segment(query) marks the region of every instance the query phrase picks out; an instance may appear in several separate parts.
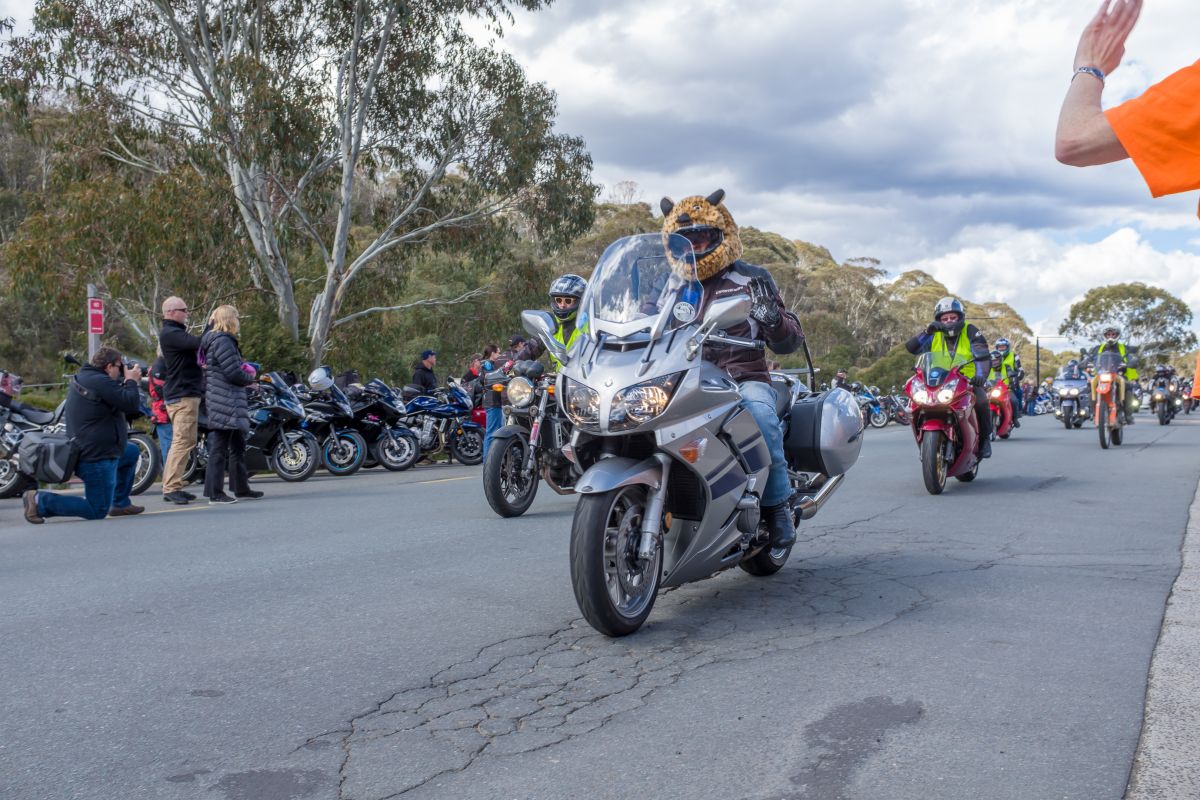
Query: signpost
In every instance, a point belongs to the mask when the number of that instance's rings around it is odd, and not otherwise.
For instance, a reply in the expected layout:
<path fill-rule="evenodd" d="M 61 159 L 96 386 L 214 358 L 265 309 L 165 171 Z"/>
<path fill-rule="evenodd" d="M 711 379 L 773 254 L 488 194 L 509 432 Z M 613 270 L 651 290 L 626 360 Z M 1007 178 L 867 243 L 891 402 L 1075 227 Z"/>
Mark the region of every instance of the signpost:
<path fill-rule="evenodd" d="M 103 298 L 98 297 L 97 287 L 93 284 L 88 284 L 87 289 L 88 294 L 87 305 L 88 347 L 88 359 L 90 364 L 91 359 L 100 347 L 100 339 L 104 332 L 104 325 L 105 311 Z"/>

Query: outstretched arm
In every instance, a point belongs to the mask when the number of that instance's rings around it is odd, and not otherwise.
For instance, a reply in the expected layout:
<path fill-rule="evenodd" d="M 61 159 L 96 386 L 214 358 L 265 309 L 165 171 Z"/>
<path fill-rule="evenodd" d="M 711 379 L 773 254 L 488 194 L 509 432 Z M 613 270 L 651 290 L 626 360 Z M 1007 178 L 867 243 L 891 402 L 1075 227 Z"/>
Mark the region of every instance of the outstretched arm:
<path fill-rule="evenodd" d="M 1071 82 L 1060 113 L 1055 145 L 1055 155 L 1060 162 L 1073 166 L 1088 166 L 1109 163 L 1128 158 L 1128 154 L 1102 111 L 1101 100 L 1104 84 L 1100 78 L 1090 74 L 1077 72 Z M 1098 69 L 1106 76 L 1116 70 L 1124 53 L 1124 45 L 1140 14 L 1142 0 L 1102 0 L 1100 9 L 1081 34 L 1073 68 L 1088 67 Z"/>

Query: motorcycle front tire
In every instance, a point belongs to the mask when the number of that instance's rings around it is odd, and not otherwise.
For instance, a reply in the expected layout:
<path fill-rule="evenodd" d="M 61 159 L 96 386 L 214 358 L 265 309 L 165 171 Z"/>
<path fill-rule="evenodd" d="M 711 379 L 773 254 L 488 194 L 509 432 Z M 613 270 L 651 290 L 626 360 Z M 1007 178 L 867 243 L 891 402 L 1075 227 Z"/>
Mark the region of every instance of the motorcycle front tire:
<path fill-rule="evenodd" d="M 505 478 L 506 474 L 515 468 L 521 472 L 525 471 L 524 464 L 528 457 L 528 445 L 522 436 L 515 435 L 500 439 L 493 438 L 483 465 L 483 484 L 486 498 L 489 505 L 499 516 L 507 518 L 516 517 L 525 513 L 531 505 L 537 493 L 539 477 L 535 469 L 533 476 L 528 477 L 530 485 L 524 494 L 509 498 Z"/>
<path fill-rule="evenodd" d="M 944 458 L 944 434 L 939 431 L 927 431 L 922 439 L 921 448 L 922 475 L 926 489 L 931 495 L 939 495 L 944 491 L 946 482 L 948 467 Z"/>
<path fill-rule="evenodd" d="M 386 432 L 376 442 L 373 446 L 374 458 L 386 469 L 390 471 L 403 471 L 409 469 L 420 458 L 420 446 L 414 434 L 398 434 L 395 440 Z"/>
<path fill-rule="evenodd" d="M 452 457 L 465 465 L 479 465 L 482 460 L 482 449 L 483 435 L 482 431 L 476 428 L 464 428 L 462 434 L 455 437 L 450 447 Z"/>
<path fill-rule="evenodd" d="M 268 459 L 271 468 L 283 481 L 296 482 L 307 480 L 316 470 L 320 464 L 320 445 L 314 436 L 306 431 L 289 431 L 279 438 Z"/>
<path fill-rule="evenodd" d="M 364 438 L 355 430 L 343 430 L 336 432 L 335 437 L 337 441 L 327 440 L 321 449 L 321 464 L 330 474 L 338 476 L 348 476 L 353 474 L 361 468 L 367 455 L 367 446 Z M 346 452 L 342 452 L 343 448 L 349 448 Z"/>

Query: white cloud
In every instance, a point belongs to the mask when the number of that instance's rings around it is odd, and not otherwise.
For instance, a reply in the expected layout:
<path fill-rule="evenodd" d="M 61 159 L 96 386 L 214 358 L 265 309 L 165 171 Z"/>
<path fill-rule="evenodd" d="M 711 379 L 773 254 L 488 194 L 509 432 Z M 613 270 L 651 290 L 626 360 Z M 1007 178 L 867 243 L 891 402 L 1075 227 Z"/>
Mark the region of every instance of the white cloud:
<path fill-rule="evenodd" d="M 867 0 L 837 4 L 814 0 L 700 0 L 681 7 L 658 0 L 600 4 L 559 3 L 548 11 L 522 15 L 503 42 L 535 77 L 559 93 L 562 129 L 582 135 L 592 147 L 599 181 L 637 180 L 648 199 L 727 188 L 729 206 L 740 222 L 827 245 L 840 257 L 875 255 L 893 271 L 933 264 L 943 281 L 973 297 L 1007 299 L 1039 325 L 1055 328 L 1071 302 L 1095 284 L 1138 279 L 1161 285 L 1186 299 L 1200 316 L 1200 265 L 1193 254 L 1154 246 L 1155 232 L 1180 231 L 1180 247 L 1198 227 L 1195 195 L 1153 201 L 1131 163 L 1077 171 L 1058 164 L 1052 155 L 1054 130 L 1079 32 L 1098 4 L 1079 0 Z M 1113 105 L 1200 56 L 1186 31 L 1194 24 L 1194 0 L 1159 0 L 1147 6 L 1127 46 L 1127 60 L 1109 81 L 1105 101 Z"/>

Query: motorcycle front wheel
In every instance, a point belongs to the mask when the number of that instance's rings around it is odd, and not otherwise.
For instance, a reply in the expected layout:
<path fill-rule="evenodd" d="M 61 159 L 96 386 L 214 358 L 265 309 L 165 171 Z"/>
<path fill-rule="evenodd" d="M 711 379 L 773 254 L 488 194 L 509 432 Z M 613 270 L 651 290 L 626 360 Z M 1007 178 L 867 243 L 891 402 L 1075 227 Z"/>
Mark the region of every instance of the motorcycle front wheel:
<path fill-rule="evenodd" d="M 922 439 L 921 448 L 922 475 L 927 491 L 933 495 L 939 495 L 944 491 L 946 482 L 948 467 L 945 458 L 944 433 L 938 431 L 927 431 Z"/>
<path fill-rule="evenodd" d="M 361 468 L 366 458 L 367 448 L 365 440 L 357 431 L 343 430 L 328 438 L 324 443 L 321 453 L 321 462 L 328 472 L 337 476 L 346 476 L 354 474 Z"/>
<path fill-rule="evenodd" d="M 1157 411 L 1159 424 L 1166 426 L 1169 422 L 1169 414 L 1166 402 L 1158 403 L 1158 407 Z"/>
<path fill-rule="evenodd" d="M 571 579 L 578 606 L 586 620 L 598 631 L 610 637 L 624 636 L 638 630 L 650 614 L 656 598 L 662 567 L 661 547 L 656 548 L 654 557 L 648 562 L 639 561 L 637 553 L 643 514 L 648 497 L 648 488 L 643 485 L 630 485 L 606 492 L 581 496 L 573 519 L 570 548 Z"/>
<path fill-rule="evenodd" d="M 27 490 L 37 488 L 37 482 L 17 470 L 16 462 L 11 459 L 0 459 L 0 500 L 18 496 Z"/>
<path fill-rule="evenodd" d="M 482 460 L 482 453 L 483 433 L 477 428 L 464 428 L 461 434 L 455 437 L 451 445 L 451 456 L 464 465 L 478 465 Z"/>
<path fill-rule="evenodd" d="M 374 457 L 384 468 L 390 471 L 402 471 L 411 467 L 420 456 L 420 449 L 415 435 L 408 433 L 400 433 L 393 436 L 385 432 L 377 441 L 374 446 Z"/>
<path fill-rule="evenodd" d="M 1097 426 L 1100 444 L 1103 449 L 1108 449 L 1110 444 L 1109 433 L 1108 410 L 1106 401 L 1100 400 L 1097 405 Z"/>
<path fill-rule="evenodd" d="M 272 451 L 269 459 L 272 470 L 284 481 L 297 482 L 308 479 L 316 470 L 320 463 L 320 446 L 315 437 L 306 431 L 289 431 L 282 436 Z"/>
<path fill-rule="evenodd" d="M 137 446 L 139 450 L 139 457 L 135 468 L 134 479 L 130 494 L 139 495 L 145 492 L 158 478 L 162 468 L 161 451 L 156 441 L 146 433 L 134 433 L 129 435 L 129 441 Z"/>
<path fill-rule="evenodd" d="M 888 416 L 885 411 L 879 410 L 881 411 L 874 411 L 870 413 L 869 422 L 870 425 L 875 428 L 882 428 L 886 426 L 889 420 Z"/>
<path fill-rule="evenodd" d="M 483 483 L 486 499 L 493 510 L 502 517 L 516 517 L 526 512 L 536 496 L 539 481 L 537 471 L 527 472 L 525 464 L 528 458 L 528 446 L 523 436 L 515 435 L 502 439 L 493 439 L 483 466 Z"/>

